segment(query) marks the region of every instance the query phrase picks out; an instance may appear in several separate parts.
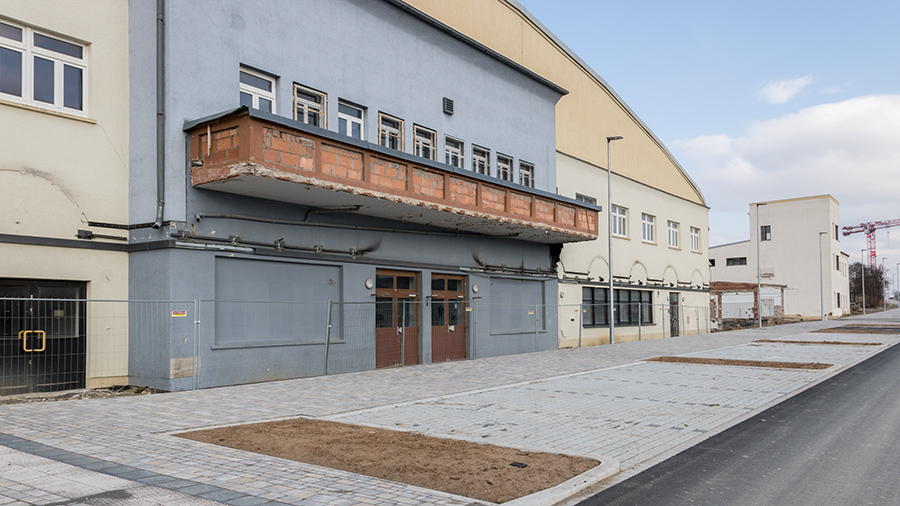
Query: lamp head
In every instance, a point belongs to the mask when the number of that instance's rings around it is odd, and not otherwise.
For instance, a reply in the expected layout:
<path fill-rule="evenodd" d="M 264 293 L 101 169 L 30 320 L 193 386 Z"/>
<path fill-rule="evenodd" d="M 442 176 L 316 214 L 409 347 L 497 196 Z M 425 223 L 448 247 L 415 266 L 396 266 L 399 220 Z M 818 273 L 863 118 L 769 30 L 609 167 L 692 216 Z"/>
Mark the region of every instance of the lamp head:
<path fill-rule="evenodd" d="M 623 137 L 621 136 L 611 136 L 606 138 L 608 142 L 619 140 L 623 139 Z"/>

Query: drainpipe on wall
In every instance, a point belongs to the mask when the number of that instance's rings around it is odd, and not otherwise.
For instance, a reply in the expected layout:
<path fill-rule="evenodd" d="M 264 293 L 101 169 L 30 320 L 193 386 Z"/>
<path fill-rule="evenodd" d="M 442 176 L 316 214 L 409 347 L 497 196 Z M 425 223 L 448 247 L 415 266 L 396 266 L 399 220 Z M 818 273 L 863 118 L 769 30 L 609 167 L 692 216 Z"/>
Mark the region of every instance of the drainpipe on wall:
<path fill-rule="evenodd" d="M 164 34 L 165 36 L 164 21 L 165 4 L 164 0 L 157 0 L 156 31 L 156 86 L 157 108 L 157 136 L 156 140 L 157 180 L 157 205 L 156 220 L 152 226 L 155 230 L 161 228 L 163 220 L 165 189 L 165 116 L 164 112 L 165 104 L 164 55 L 165 47 Z"/>

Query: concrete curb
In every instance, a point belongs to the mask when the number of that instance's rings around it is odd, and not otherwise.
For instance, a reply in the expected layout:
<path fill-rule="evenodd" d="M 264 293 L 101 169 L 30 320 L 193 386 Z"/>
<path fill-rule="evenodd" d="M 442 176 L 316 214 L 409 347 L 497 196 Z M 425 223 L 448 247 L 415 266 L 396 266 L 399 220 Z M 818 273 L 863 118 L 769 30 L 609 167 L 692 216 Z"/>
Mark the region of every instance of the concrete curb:
<path fill-rule="evenodd" d="M 516 499 L 502 503 L 503 506 L 551 506 L 569 498 L 605 479 L 612 476 L 620 471 L 620 463 L 614 459 L 607 457 L 600 458 L 601 464 L 556 486 Z"/>

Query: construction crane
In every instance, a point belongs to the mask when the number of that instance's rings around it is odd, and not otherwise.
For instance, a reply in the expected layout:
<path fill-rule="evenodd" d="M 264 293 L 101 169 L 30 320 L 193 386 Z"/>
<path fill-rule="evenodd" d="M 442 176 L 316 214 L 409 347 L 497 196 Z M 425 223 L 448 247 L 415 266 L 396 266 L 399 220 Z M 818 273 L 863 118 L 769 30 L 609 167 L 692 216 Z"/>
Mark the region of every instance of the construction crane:
<path fill-rule="evenodd" d="M 870 268 L 877 268 L 876 243 L 875 234 L 875 230 L 893 227 L 900 226 L 900 219 L 887 220 L 863 223 L 859 225 L 853 226 L 842 227 L 842 235 L 847 236 L 856 233 L 865 232 L 867 237 L 867 248 L 869 256 L 869 264 Z"/>

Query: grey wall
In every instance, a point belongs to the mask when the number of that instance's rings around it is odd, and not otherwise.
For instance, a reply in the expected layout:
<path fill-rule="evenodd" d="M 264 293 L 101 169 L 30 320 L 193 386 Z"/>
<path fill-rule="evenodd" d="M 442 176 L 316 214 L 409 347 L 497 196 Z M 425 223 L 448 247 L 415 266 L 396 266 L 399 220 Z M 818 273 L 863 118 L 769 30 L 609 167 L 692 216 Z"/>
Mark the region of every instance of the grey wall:
<path fill-rule="evenodd" d="M 550 88 L 386 2 L 369 0 L 284 0 L 268 2 L 263 10 L 256 4 L 233 0 L 166 1 L 167 164 L 166 220 L 186 220 L 190 215 L 190 189 L 185 183 L 185 140 L 181 130 L 183 123 L 238 106 L 238 68 L 243 64 L 277 75 L 277 114 L 292 118 L 292 95 L 294 82 L 328 93 L 328 129 L 337 131 L 337 99 L 345 99 L 367 107 L 366 139 L 377 140 L 377 115 L 379 110 L 405 120 L 405 152 L 412 152 L 413 123 L 437 130 L 440 160 L 443 156 L 443 136 L 447 134 L 465 140 L 469 168 L 472 143 L 492 149 L 492 167 L 495 171 L 497 151 L 534 164 L 537 188 L 555 192 L 555 104 L 561 95 Z M 131 218 L 133 222 L 151 221 L 155 215 L 155 6 L 152 2 L 130 0 L 130 79 L 140 92 L 132 94 L 131 157 Z M 450 117 L 442 112 L 441 101 L 444 96 L 454 99 L 457 112 Z"/>

